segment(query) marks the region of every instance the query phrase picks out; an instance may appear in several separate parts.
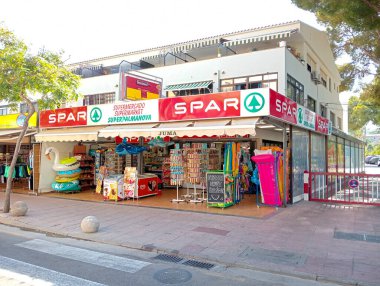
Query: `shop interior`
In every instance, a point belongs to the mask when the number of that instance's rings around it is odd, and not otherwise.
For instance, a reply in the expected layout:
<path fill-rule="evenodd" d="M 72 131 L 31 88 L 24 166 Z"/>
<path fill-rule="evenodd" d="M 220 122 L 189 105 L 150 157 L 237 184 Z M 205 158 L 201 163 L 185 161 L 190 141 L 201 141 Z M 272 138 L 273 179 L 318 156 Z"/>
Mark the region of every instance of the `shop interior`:
<path fill-rule="evenodd" d="M 33 155 L 31 150 L 33 145 L 29 144 L 21 144 L 20 150 L 13 175 L 13 179 L 12 186 L 14 188 L 19 192 L 26 193 L 30 190 L 31 186 Z M 8 177 L 9 170 L 13 156 L 16 144 L 4 144 L 0 146 L 0 190 L 5 190 Z"/>
<path fill-rule="evenodd" d="M 283 193 L 282 186 L 283 174 L 281 141 L 271 140 L 261 140 L 248 136 L 236 137 L 168 138 L 132 139 L 116 137 L 113 142 L 58 142 L 43 142 L 41 150 L 41 171 L 44 175 L 45 186 L 40 184 L 39 194 L 46 196 L 63 197 L 73 199 L 104 202 L 129 205 L 193 211 L 252 217 L 264 217 L 275 212 L 281 204 Z M 270 170 L 272 176 L 265 179 L 272 186 L 264 187 L 271 190 L 271 195 L 264 194 L 258 177 L 260 168 L 264 179 L 264 170 Z M 272 163 L 251 160 L 253 155 L 269 154 L 275 159 Z M 276 192 L 269 188 L 276 186 Z M 273 193 L 277 193 L 276 197 L 271 197 Z"/>

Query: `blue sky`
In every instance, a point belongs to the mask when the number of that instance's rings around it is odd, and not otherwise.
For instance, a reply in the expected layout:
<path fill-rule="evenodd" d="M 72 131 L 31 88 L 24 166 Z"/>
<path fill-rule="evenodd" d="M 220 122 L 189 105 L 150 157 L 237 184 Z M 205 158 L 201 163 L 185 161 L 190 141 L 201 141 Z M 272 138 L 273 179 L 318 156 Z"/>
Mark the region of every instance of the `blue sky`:
<path fill-rule="evenodd" d="M 172 0 L 137 0 L 133 1 L 123 0 L 68 0 L 64 1 L 44 0 L 9 0 L 1 2 L 0 15 L 0 21 L 28 44 L 35 51 L 42 47 L 55 51 L 62 50 L 66 53 L 63 58 L 69 63 L 148 48 L 186 41 L 247 29 L 286 22 L 296 20 L 300 20 L 319 29 L 324 29 L 316 23 L 315 15 L 299 9 L 288 0 L 235 0 L 231 2 L 225 1 L 201 0 L 184 1 Z"/>

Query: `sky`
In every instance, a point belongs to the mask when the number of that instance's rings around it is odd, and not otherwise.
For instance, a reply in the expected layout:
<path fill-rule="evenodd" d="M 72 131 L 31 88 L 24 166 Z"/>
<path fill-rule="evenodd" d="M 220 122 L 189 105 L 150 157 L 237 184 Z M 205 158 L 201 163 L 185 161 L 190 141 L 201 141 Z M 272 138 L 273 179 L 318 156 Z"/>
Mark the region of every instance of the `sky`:
<path fill-rule="evenodd" d="M 57 52 L 64 51 L 63 60 L 67 63 L 73 63 L 113 55 L 188 41 L 253 28 L 282 23 L 296 20 L 300 20 L 323 31 L 323 26 L 318 25 L 314 14 L 302 10 L 293 5 L 290 0 L 236 0 L 232 1 L 200 0 L 183 1 L 179 0 L 83 0 L 2 0 L 0 8 L 0 22 L 13 32 L 31 48 L 31 53 L 43 48 Z"/>

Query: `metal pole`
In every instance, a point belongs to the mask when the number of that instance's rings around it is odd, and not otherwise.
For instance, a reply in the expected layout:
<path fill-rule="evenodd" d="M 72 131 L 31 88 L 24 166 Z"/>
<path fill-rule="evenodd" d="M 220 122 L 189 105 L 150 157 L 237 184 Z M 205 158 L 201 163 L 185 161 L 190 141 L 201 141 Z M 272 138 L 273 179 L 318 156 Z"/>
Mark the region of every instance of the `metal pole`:
<path fill-rule="evenodd" d="M 287 205 L 287 164 L 286 156 L 287 152 L 287 133 L 286 129 L 287 125 L 285 124 L 284 123 L 283 132 L 283 179 L 284 177 L 283 184 L 283 204 L 285 208 Z"/>

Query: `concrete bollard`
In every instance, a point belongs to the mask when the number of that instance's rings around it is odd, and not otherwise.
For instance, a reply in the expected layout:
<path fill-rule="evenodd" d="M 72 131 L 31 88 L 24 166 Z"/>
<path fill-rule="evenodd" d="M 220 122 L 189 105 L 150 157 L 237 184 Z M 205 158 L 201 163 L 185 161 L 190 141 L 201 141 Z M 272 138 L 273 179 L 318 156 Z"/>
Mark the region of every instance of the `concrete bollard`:
<path fill-rule="evenodd" d="M 27 204 L 23 201 L 16 201 L 11 207 L 11 208 L 10 212 L 12 216 L 25 216 L 28 210 L 28 208 Z"/>
<path fill-rule="evenodd" d="M 98 219 L 94 216 L 88 216 L 84 218 L 81 223 L 81 228 L 82 232 L 87 233 L 94 233 L 98 231 L 99 229 L 100 223 Z"/>

